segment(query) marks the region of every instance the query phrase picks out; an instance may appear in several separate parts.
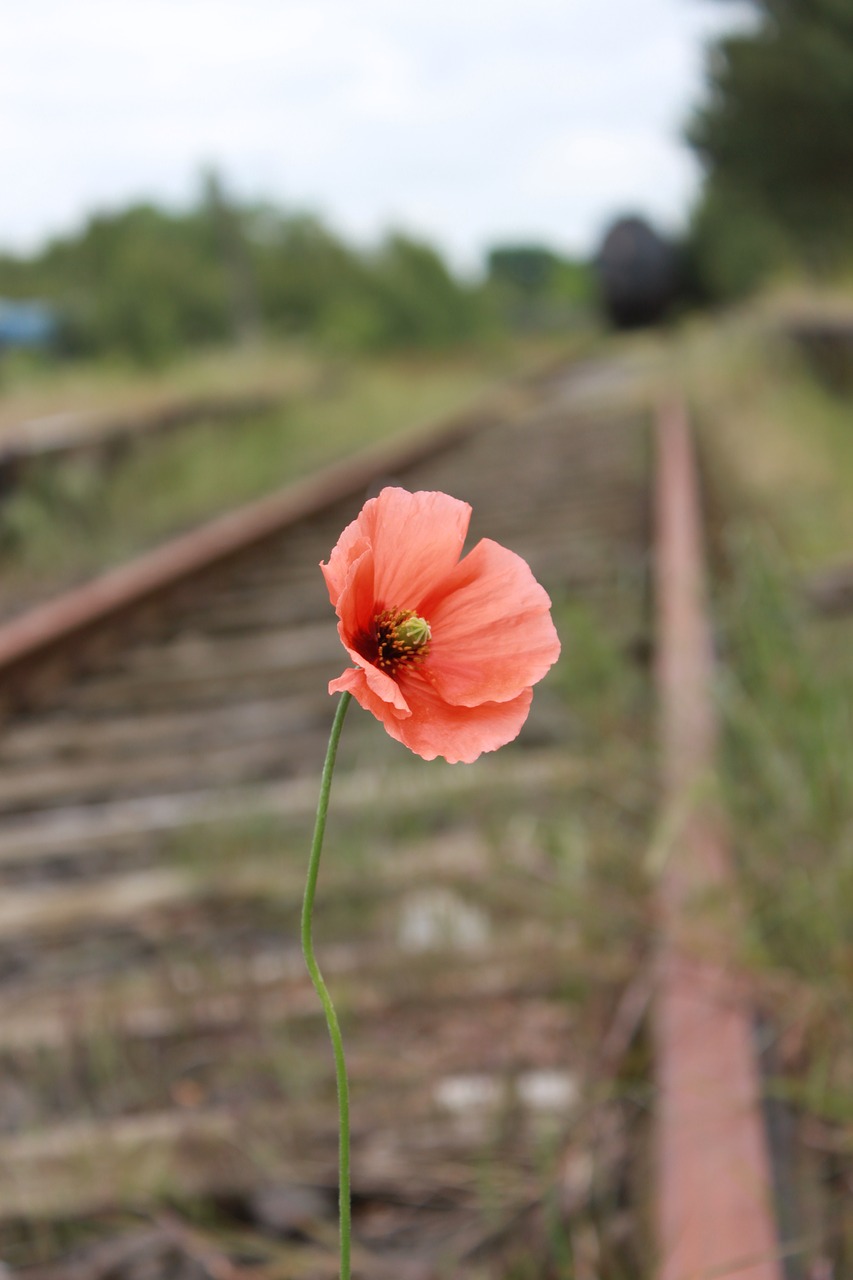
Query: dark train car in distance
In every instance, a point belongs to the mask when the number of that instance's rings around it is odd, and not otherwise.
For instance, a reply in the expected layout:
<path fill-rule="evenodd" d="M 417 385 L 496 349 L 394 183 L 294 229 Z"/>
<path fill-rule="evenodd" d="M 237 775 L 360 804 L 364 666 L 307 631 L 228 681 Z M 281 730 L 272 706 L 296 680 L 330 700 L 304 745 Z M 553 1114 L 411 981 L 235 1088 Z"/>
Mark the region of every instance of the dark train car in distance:
<path fill-rule="evenodd" d="M 609 322 L 618 328 L 630 328 L 653 324 L 662 320 L 676 298 L 679 283 L 677 254 L 673 244 L 658 233 L 641 217 L 632 215 L 620 218 L 612 224 L 605 235 L 595 261 L 601 305 Z"/>

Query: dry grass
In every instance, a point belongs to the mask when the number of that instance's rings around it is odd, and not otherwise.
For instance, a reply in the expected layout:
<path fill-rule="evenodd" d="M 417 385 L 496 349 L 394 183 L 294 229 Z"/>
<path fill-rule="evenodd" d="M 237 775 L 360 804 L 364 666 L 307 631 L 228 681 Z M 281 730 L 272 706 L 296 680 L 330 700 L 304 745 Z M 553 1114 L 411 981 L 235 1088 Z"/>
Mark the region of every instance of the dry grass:
<path fill-rule="evenodd" d="M 850 401 L 828 390 L 813 377 L 799 352 L 783 333 L 785 310 L 766 307 L 738 314 L 714 325 L 703 322 L 686 327 L 674 343 L 671 375 L 679 381 L 696 412 L 704 449 L 726 489 L 737 491 L 755 515 L 764 519 L 784 541 L 792 566 L 802 570 L 850 555 L 853 550 L 853 436 Z"/>
<path fill-rule="evenodd" d="M 0 545 L 7 590 L 29 598 L 118 562 L 172 534 L 279 487 L 336 458 L 459 409 L 482 393 L 495 379 L 495 368 L 485 358 L 461 357 L 454 361 L 396 359 L 327 368 L 324 378 L 315 374 L 282 406 L 233 423 L 201 421 L 146 441 L 110 464 L 91 456 L 35 466 L 0 510 Z M 97 383 L 97 399 L 143 394 L 135 383 L 114 387 L 108 372 Z M 200 365 L 175 372 L 169 395 L 195 380 L 201 387 L 208 367 Z M 225 385 L 228 362 L 207 385 L 208 390 Z M 163 388 L 157 383 L 144 394 L 159 395 Z M 247 377 L 250 366 L 241 366 L 241 377 Z"/>
<path fill-rule="evenodd" d="M 305 348 L 293 343 L 283 346 L 262 346 L 244 349 L 230 347 L 195 355 L 159 371 L 144 371 L 121 362 L 85 361 L 51 364 L 20 358 L 5 363 L 0 375 L 0 439 L 14 437 L 20 424 L 56 415 L 79 415 L 82 420 L 95 426 L 102 417 L 143 416 L 186 399 L 255 392 L 281 396 L 302 392 L 322 367 L 322 360 Z"/>
<path fill-rule="evenodd" d="M 811 1231 L 842 1273 L 850 1262 L 850 1234 L 831 1226 L 850 1180 L 849 1142 L 853 1127 L 853 725 L 853 618 L 826 620 L 811 612 L 801 586 L 803 570 L 849 558 L 853 552 L 853 405 L 819 384 L 778 332 L 778 308 L 764 309 L 713 327 L 698 326 L 681 336 L 677 360 L 701 430 L 705 453 L 725 500 L 718 512 L 725 571 L 717 586 L 722 655 L 719 695 L 725 731 L 722 771 L 748 921 L 746 962 L 773 1031 L 774 1093 L 796 1104 L 797 1123 L 811 1135 L 794 1157 L 792 1176 L 799 1180 L 803 1235 Z"/>

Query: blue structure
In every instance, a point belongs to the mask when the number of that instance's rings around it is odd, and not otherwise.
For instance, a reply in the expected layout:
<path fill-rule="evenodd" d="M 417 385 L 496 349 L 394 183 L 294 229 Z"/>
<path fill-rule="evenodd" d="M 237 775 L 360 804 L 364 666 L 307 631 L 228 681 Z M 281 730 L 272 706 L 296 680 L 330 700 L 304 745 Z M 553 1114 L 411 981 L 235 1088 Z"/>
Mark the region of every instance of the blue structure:
<path fill-rule="evenodd" d="M 55 310 L 47 304 L 32 300 L 12 300 L 0 298 L 0 352 L 10 348 L 44 350 L 53 345 L 59 335 L 59 319 Z"/>

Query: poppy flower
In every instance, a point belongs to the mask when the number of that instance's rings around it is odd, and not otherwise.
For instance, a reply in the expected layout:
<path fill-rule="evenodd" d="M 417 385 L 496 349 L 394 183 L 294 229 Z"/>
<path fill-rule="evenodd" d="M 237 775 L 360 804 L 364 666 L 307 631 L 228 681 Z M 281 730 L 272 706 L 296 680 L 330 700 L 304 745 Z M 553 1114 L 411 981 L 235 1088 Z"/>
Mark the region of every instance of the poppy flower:
<path fill-rule="evenodd" d="M 389 734 L 428 761 L 440 755 L 451 762 L 470 762 L 516 738 L 528 714 L 534 685 L 559 657 L 560 643 L 550 616 L 550 599 L 521 556 L 486 538 L 460 560 L 471 514 L 470 505 L 440 492 L 415 492 L 389 487 L 367 502 L 358 517 L 343 531 L 327 563 L 320 564 L 339 620 L 339 635 L 354 665 L 329 684 L 329 693 L 348 691 L 382 723 Z"/>

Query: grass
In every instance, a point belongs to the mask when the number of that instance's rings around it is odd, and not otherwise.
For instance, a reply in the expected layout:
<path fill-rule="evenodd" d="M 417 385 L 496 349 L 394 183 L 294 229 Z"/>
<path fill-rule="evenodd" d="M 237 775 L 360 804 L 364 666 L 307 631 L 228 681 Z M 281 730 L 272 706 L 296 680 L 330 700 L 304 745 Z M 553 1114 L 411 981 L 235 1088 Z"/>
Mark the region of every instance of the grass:
<path fill-rule="evenodd" d="M 726 764 L 730 803 L 739 829 L 743 831 L 742 866 L 756 933 L 769 960 L 792 970 L 798 977 L 849 993 L 853 976 L 853 712 L 853 672 L 847 659 L 853 632 L 850 624 L 833 624 L 830 634 L 814 624 L 800 607 L 778 555 L 761 542 L 741 535 L 737 546 L 738 570 L 724 601 L 729 664 L 721 693 L 728 728 Z"/>
<path fill-rule="evenodd" d="M 782 316 L 764 310 L 741 313 L 720 324 L 697 323 L 684 329 L 678 339 L 666 374 L 680 383 L 696 413 L 705 452 L 725 491 L 737 492 L 753 518 L 768 524 L 783 541 L 792 568 L 804 571 L 850 555 L 853 548 L 853 436 L 850 400 L 833 392 L 814 377 L 800 352 L 782 335 Z"/>
<path fill-rule="evenodd" d="M 14 436 L 22 423 L 58 414 L 79 413 L 95 424 L 108 415 L 111 419 L 154 412 L 157 408 L 191 398 L 266 392 L 271 395 L 300 393 L 315 379 L 322 364 L 317 355 L 304 347 L 293 343 L 245 348 L 231 347 L 201 352 L 158 370 L 143 370 L 119 360 L 78 360 L 59 363 L 25 353 L 7 353 L 0 368 L 0 438 Z"/>
<path fill-rule="evenodd" d="M 801 586 L 803 572 L 850 556 L 853 545 L 853 437 L 850 402 L 820 385 L 792 349 L 782 342 L 765 313 L 740 316 L 714 330 L 696 329 L 682 337 L 680 368 L 700 426 L 704 452 L 726 502 L 718 512 L 723 574 L 717 578 L 722 657 L 719 695 L 725 733 L 721 769 L 747 918 L 746 958 L 758 981 L 778 1038 L 779 1092 L 829 1123 L 853 1126 L 853 718 L 853 618 L 825 620 L 811 612 Z"/>
<path fill-rule="evenodd" d="M 202 422 L 143 442 L 112 465 L 89 458 L 36 467 L 0 510 L 0 548 L 7 585 L 31 591 L 34 584 L 44 588 L 94 572 L 231 507 L 270 492 L 332 460 L 453 411 L 475 398 L 494 378 L 494 369 L 486 359 L 462 356 L 454 360 L 396 359 L 328 368 L 320 384 L 306 387 L 279 409 L 236 422 Z"/>

